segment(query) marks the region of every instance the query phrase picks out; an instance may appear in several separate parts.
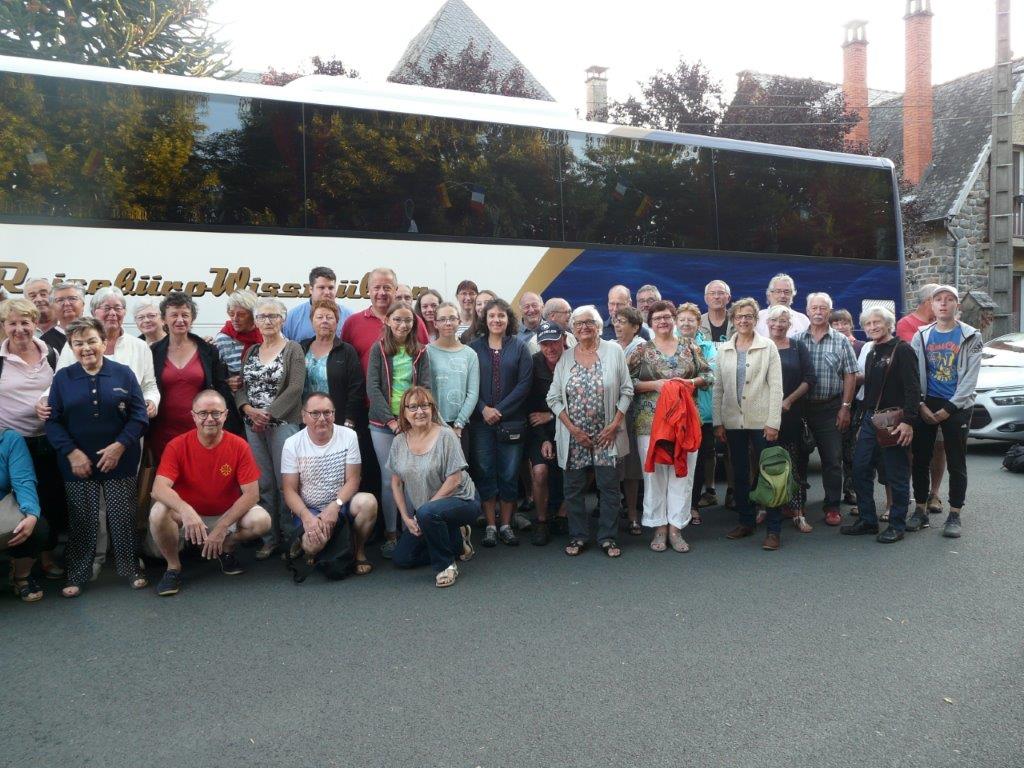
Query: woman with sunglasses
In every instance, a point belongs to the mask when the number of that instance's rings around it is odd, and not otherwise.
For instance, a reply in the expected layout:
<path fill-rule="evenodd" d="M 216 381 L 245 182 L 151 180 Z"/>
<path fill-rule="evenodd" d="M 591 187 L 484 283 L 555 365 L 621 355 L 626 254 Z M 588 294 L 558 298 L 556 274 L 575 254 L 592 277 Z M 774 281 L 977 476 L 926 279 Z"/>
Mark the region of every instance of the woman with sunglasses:
<path fill-rule="evenodd" d="M 466 470 L 467 465 L 457 437 L 442 421 L 430 392 L 425 387 L 413 386 L 403 394 L 400 405 L 399 433 L 393 441 L 387 463 L 391 474 L 390 486 L 405 528 L 393 554 L 393 561 L 400 569 L 431 564 L 435 573 L 435 585 L 440 588 L 452 586 L 459 575 L 456 559 L 467 562 L 473 555 L 470 524 L 480 516 L 481 509 L 473 482 Z"/>

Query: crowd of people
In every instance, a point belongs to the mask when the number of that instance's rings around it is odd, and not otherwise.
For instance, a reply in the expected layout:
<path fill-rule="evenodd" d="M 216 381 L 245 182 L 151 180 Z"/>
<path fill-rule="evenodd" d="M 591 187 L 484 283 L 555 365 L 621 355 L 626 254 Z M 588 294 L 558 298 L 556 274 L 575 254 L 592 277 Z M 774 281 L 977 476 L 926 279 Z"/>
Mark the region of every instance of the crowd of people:
<path fill-rule="evenodd" d="M 179 291 L 130 307 L 138 335 L 126 329 L 127 298 L 112 286 L 87 297 L 79 284 L 31 278 L 23 295 L 0 303 L 0 522 L 11 520 L 0 547 L 8 550 L 12 591 L 26 603 L 43 598 L 42 578 L 62 581 L 62 596 L 78 597 L 110 556 L 133 590 L 148 587 L 145 556 L 166 562 L 156 593 L 171 596 L 182 588 L 183 553 L 218 561 L 224 575 L 241 575 L 240 544 L 258 561 L 280 556 L 336 576 L 332 565 L 346 547 L 352 559 L 345 572 L 364 577 L 375 570 L 366 550 L 375 539 L 396 567 L 431 566 L 436 587 L 451 587 L 474 552 L 473 525 L 481 525 L 480 546 L 516 546 L 527 529 L 535 546 L 564 534 L 564 554 L 578 557 L 594 542 L 607 557 L 621 557 L 620 534 L 649 537 L 653 552 L 689 552 L 688 531 L 713 507 L 733 508 L 737 519 L 726 538 L 743 540 L 764 526 L 763 550 L 779 550 L 785 518 L 803 535 L 814 530 L 806 501 L 808 456 L 819 452 L 824 496 L 820 521 L 846 535 L 871 535 L 888 544 L 929 526 L 929 515 L 941 512 L 940 483 L 949 474 L 945 537 L 960 537 L 967 483 L 965 449 L 981 354 L 981 333 L 959 320 L 958 292 L 952 285 L 922 285 L 914 311 L 898 321 L 886 306 L 869 306 L 858 317 L 865 341 L 854 336 L 854 319 L 825 293 L 810 293 L 800 313 L 793 278 L 779 273 L 767 285 L 765 307 L 753 297 L 733 298 L 727 282 L 713 279 L 704 290 L 704 311 L 693 301 L 671 302 L 651 283 L 636 290 L 617 284 L 607 292 L 607 312 L 526 291 L 512 304 L 466 279 L 449 302 L 434 288 L 414 294 L 389 267 L 373 269 L 366 280 L 370 306 L 353 314 L 338 302 L 335 272 L 318 266 L 309 275 L 310 299 L 289 309 L 277 299 L 239 290 L 228 297 L 225 324 L 212 338 L 193 332 L 199 308 Z M 780 458 L 789 491 L 766 498 L 760 484 L 773 478 Z M 875 507 L 875 484 L 885 487 L 886 507 Z M 592 488 L 599 502 L 592 517 L 584 500 Z M 727 490 L 719 504 L 719 468 Z"/>

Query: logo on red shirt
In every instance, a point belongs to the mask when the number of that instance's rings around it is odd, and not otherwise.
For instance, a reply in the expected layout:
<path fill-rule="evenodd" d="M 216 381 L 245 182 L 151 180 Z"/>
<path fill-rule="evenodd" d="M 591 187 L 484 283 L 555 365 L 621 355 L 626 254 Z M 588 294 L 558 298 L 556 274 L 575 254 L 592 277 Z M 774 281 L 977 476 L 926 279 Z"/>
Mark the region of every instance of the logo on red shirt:
<path fill-rule="evenodd" d="M 222 476 L 227 477 L 232 473 L 233 469 L 229 464 L 225 463 L 220 467 L 219 471 Z"/>

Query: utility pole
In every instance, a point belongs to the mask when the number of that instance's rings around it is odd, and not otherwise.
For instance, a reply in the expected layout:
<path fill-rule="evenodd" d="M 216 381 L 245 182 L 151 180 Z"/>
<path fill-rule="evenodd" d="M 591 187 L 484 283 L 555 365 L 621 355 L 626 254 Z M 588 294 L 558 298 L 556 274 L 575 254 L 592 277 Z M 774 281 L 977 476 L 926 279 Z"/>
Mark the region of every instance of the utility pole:
<path fill-rule="evenodd" d="M 992 329 L 994 337 L 1009 333 L 1012 314 L 1012 283 L 1013 253 L 1011 236 L 1012 230 L 1012 198 L 1013 190 L 1012 167 L 1012 95 L 1010 33 L 1010 0 L 996 0 L 996 59 L 993 81 L 991 154 L 990 159 L 990 295 L 997 306 Z"/>

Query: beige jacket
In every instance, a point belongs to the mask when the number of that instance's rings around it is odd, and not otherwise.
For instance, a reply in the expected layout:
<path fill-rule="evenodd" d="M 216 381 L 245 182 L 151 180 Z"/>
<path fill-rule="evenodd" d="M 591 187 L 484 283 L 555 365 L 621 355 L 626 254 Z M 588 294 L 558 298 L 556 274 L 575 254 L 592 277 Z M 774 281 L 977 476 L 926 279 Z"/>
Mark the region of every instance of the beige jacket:
<path fill-rule="evenodd" d="M 724 425 L 726 429 L 762 430 L 765 426 L 779 430 L 781 419 L 781 404 L 783 397 L 781 365 L 778 349 L 772 341 L 756 333 L 746 356 L 746 371 L 742 396 L 742 406 L 737 400 L 737 364 L 738 358 L 735 344 L 737 335 L 719 347 L 716 361 L 717 367 L 713 391 L 713 422 L 715 426 Z"/>

